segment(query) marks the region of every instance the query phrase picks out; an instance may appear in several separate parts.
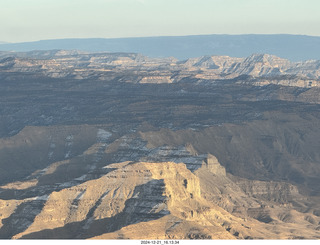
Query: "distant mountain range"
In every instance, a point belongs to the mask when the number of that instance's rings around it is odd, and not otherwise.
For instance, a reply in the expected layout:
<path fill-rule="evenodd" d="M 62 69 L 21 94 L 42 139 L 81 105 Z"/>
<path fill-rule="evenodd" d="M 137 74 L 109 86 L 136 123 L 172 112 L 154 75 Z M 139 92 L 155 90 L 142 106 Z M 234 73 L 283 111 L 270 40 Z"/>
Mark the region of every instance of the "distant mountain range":
<path fill-rule="evenodd" d="M 65 50 L 80 50 L 94 52 L 133 52 L 152 57 L 168 57 L 172 56 L 180 60 L 207 55 L 225 55 L 233 57 L 247 57 L 254 53 L 266 53 L 293 61 L 320 60 L 320 37 L 300 35 L 274 34 L 275 35 L 260 35 L 253 34 L 249 35 L 210 35 L 151 37 L 125 38 L 116 38 L 108 39 L 100 38 L 78 39 L 61 39 L 19 43 L 0 43 L 0 51 L 19 51 L 46 50 L 62 49 Z"/>
<path fill-rule="evenodd" d="M 37 77 L 41 74 L 47 77 L 60 78 L 92 79 L 107 80 L 110 78 L 110 70 L 121 70 L 125 73 L 139 70 L 142 76 L 135 76 L 136 80 L 131 76 L 127 76 L 127 82 L 136 83 L 175 83 L 180 82 L 184 79 L 193 77 L 194 79 L 204 81 L 236 79 L 244 80 L 253 84 L 265 85 L 268 84 L 279 84 L 287 86 L 292 86 L 308 88 L 313 87 L 320 87 L 320 60 L 300 62 L 291 62 L 273 55 L 265 54 L 253 54 L 245 58 L 237 58 L 226 56 L 203 56 L 180 61 L 174 58 L 152 58 L 138 54 L 132 53 L 114 53 L 102 52 L 94 53 L 72 50 L 49 50 L 45 51 L 13 52 L 0 51 L 0 72 L 3 80 L 9 74 L 24 74 L 28 72 L 29 76 L 32 74 Z M 148 72 L 148 77 L 143 73 Z M 161 73 L 159 70 L 166 71 Z M 125 77 L 120 80 L 124 81 Z"/>

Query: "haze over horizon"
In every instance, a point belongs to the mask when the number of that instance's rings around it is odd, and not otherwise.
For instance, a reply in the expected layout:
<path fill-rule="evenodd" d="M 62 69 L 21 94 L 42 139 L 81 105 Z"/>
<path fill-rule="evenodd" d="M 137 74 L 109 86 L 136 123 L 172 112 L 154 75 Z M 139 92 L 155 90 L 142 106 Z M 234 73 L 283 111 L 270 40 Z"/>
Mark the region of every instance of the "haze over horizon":
<path fill-rule="evenodd" d="M 316 0 L 301 1 L 297 0 L 223 0 L 170 0 L 89 0 L 68 0 L 48 0 L 44 1 L 36 0 L 25 1 L 17 0 L 3 0 L 0 12 L 0 20 L 2 24 L 0 28 L 0 41 L 14 43 L 53 39 L 78 38 L 115 38 L 138 37 L 173 36 L 205 35 L 216 34 L 286 34 L 320 36 L 318 10 L 320 6 L 320 2 Z"/>
<path fill-rule="evenodd" d="M 75 40 L 94 39 L 92 40 L 103 39 L 109 40 L 116 39 L 121 39 L 126 40 L 124 39 L 147 38 L 163 38 L 167 37 L 171 38 L 180 37 L 191 37 L 212 36 L 243 36 L 266 35 L 270 36 L 274 35 L 275 36 L 279 35 L 290 36 L 299 36 L 314 37 L 318 38 L 320 35 L 308 35 L 302 34 L 280 33 L 272 33 L 268 34 L 262 33 L 258 34 L 248 33 L 235 34 L 223 33 L 217 34 L 213 33 L 211 33 L 206 34 L 193 34 L 187 35 L 189 34 L 181 35 L 173 35 L 143 36 L 139 36 L 117 37 L 71 37 L 57 38 L 41 39 L 30 41 L 24 41 L 12 42 L 4 41 L 0 40 L 0 44 L 12 44 L 31 43 L 35 43 L 45 41 L 66 40 Z"/>
<path fill-rule="evenodd" d="M 300 35 L 289 35 L 285 34 L 277 35 L 263 35 L 259 34 L 243 35 L 216 35 L 211 35 L 173 36 L 130 38 L 113 38 L 105 39 L 101 38 L 69 39 L 64 39 L 44 40 L 32 42 L 14 43 L 0 44 L 0 51 L 7 51 L 25 52 L 37 50 L 76 50 L 88 52 L 115 52 L 136 53 L 148 56 L 161 58 L 166 57 L 174 57 L 180 60 L 210 55 L 215 55 L 235 57 L 247 57 L 253 54 L 266 54 L 273 55 L 293 61 L 320 60 L 320 37 Z"/>

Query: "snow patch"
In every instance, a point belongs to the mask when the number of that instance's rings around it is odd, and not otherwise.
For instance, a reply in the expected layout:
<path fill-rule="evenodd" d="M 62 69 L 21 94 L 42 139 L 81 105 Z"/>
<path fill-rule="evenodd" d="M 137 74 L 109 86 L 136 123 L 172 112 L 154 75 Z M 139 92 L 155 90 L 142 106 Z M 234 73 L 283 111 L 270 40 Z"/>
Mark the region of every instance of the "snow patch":
<path fill-rule="evenodd" d="M 75 180 L 82 181 L 86 179 L 87 175 L 86 174 L 79 177 L 74 179 Z"/>
<path fill-rule="evenodd" d="M 83 229 L 89 229 L 90 227 L 90 226 L 94 220 L 94 219 L 95 218 L 91 217 L 88 219 L 87 220 L 84 226 L 83 225 Z"/>
<path fill-rule="evenodd" d="M 36 200 L 41 201 L 47 201 L 49 199 L 49 195 L 41 195 L 43 196 L 38 196 L 24 199 L 27 201 L 32 201 Z"/>
<path fill-rule="evenodd" d="M 66 140 L 69 141 L 73 140 L 73 135 L 70 135 L 66 137 Z"/>
<path fill-rule="evenodd" d="M 102 129 L 98 129 L 97 136 L 98 141 L 100 142 L 104 142 L 109 139 L 112 135 L 113 134 L 107 131 Z"/>
<path fill-rule="evenodd" d="M 45 195 L 41 196 L 37 196 L 35 200 L 41 200 L 45 201 L 48 200 L 49 196 L 50 195 Z"/>
<path fill-rule="evenodd" d="M 64 188 L 68 188 L 77 184 L 78 183 L 72 182 L 67 182 L 63 183 L 58 183 L 58 187 L 61 188 L 61 187 Z"/>
<path fill-rule="evenodd" d="M 65 154 L 65 158 L 69 158 L 71 153 L 71 151 L 69 151 Z"/>
<path fill-rule="evenodd" d="M 48 159 L 51 159 L 53 155 L 54 151 L 53 153 L 52 151 L 48 153 Z"/>

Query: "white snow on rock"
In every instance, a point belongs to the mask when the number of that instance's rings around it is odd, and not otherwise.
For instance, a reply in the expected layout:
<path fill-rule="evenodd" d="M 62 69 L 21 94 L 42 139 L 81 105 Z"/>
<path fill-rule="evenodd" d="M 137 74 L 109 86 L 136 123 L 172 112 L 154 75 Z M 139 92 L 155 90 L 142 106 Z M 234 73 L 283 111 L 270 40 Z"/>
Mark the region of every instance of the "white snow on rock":
<path fill-rule="evenodd" d="M 98 129 L 97 136 L 97 138 L 99 142 L 103 142 L 109 139 L 112 135 L 113 134 L 107 131 L 102 129 Z"/>

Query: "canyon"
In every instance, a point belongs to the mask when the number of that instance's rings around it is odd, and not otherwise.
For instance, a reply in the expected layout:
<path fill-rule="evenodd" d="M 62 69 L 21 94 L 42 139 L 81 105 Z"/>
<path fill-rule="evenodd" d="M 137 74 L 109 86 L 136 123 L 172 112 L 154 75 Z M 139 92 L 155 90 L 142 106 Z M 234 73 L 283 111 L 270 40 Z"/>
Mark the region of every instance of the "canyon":
<path fill-rule="evenodd" d="M 152 58 L 134 53 L 89 52 L 74 50 L 49 50 L 24 52 L 0 51 L 0 239 L 320 239 L 320 95 L 320 61 L 314 60 L 294 62 L 268 54 L 253 54 L 244 59 L 225 56 L 205 56 L 183 60 L 173 58 Z"/>

